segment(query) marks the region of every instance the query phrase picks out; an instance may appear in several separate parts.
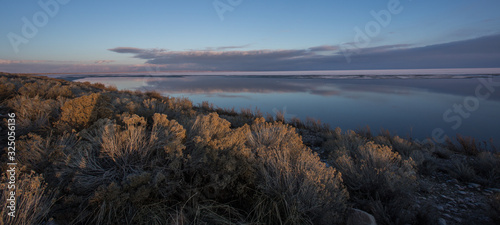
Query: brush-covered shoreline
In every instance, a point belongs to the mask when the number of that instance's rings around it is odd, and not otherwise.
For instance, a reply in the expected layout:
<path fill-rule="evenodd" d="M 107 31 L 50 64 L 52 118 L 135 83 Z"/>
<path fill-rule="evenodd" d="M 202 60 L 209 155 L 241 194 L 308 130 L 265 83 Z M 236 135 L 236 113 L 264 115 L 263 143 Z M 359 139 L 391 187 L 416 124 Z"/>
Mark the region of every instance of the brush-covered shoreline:
<path fill-rule="evenodd" d="M 332 129 L 317 121 L 285 120 L 283 115 L 272 116 L 245 109 L 239 111 L 217 108 L 207 102 L 196 106 L 188 99 L 165 97 L 156 92 L 122 91 L 100 84 L 82 83 L 31 75 L 0 73 L 0 113 L 2 120 L 0 125 L 2 182 L 1 204 L 7 206 L 13 202 L 15 207 L 1 209 L 1 224 L 319 224 L 358 224 L 353 221 L 353 209 L 360 209 L 374 216 L 377 224 L 500 224 L 500 153 L 495 147 L 480 143 L 472 138 L 459 136 L 443 145 L 419 143 L 383 132 L 374 136 L 368 128 L 355 131 L 343 131 L 339 128 Z M 15 196 L 15 201 L 9 201 L 10 195 Z"/>

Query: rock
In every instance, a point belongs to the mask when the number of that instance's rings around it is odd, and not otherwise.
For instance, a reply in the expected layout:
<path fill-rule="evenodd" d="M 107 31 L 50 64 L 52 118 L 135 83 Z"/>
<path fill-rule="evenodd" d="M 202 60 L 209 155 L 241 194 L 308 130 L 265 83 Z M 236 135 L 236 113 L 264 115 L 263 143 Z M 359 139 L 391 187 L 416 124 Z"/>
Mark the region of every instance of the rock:
<path fill-rule="evenodd" d="M 445 219 L 441 218 L 439 218 L 438 221 L 438 225 L 446 225 L 447 224 Z"/>
<path fill-rule="evenodd" d="M 437 208 L 435 209 L 438 209 L 440 211 L 444 211 L 444 207 L 440 205 L 439 205 L 435 207 Z"/>
<path fill-rule="evenodd" d="M 443 214 L 443 216 L 449 219 L 452 219 L 453 217 L 451 215 L 447 214 Z"/>
<path fill-rule="evenodd" d="M 483 192 L 484 195 L 492 195 L 493 193 L 493 191 L 486 189 L 484 189 Z"/>
<path fill-rule="evenodd" d="M 487 188 L 489 189 L 485 189 L 485 191 L 492 192 L 500 193 L 500 189 L 496 188 Z"/>
<path fill-rule="evenodd" d="M 458 180 L 457 179 L 452 179 L 445 181 L 448 183 L 456 183 L 454 184 L 458 183 Z"/>
<path fill-rule="evenodd" d="M 469 183 L 468 186 L 470 188 L 479 188 L 482 186 L 479 184 L 473 183 Z"/>
<path fill-rule="evenodd" d="M 374 216 L 364 211 L 357 209 L 351 209 L 350 211 L 350 215 L 348 216 L 347 225 L 376 225 L 376 222 Z"/>
<path fill-rule="evenodd" d="M 456 201 L 454 199 L 444 195 L 441 195 L 441 197 L 450 201 Z"/>
<path fill-rule="evenodd" d="M 458 193 L 463 195 L 467 195 L 467 193 L 463 191 L 458 191 Z"/>

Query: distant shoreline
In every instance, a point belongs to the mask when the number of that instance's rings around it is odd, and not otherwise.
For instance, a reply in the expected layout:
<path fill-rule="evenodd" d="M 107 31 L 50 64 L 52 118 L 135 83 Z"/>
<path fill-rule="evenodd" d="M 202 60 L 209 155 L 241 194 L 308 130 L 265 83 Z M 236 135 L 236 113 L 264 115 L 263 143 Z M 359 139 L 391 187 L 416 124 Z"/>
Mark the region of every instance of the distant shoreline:
<path fill-rule="evenodd" d="M 56 77 L 81 76 L 92 76 L 106 77 L 109 76 L 138 76 L 142 77 L 147 76 L 151 76 L 155 77 L 160 76 L 175 76 L 198 75 L 227 76 L 227 75 L 236 76 L 317 76 L 369 76 L 376 75 L 395 76 L 424 75 L 429 76 L 446 75 L 450 76 L 463 75 L 500 75 L 500 68 L 449 68 L 445 69 L 396 69 L 374 70 L 328 70 L 306 71 L 149 71 L 127 72 L 115 72 L 95 73 L 91 72 L 85 73 L 35 73 L 42 76 Z"/>
<path fill-rule="evenodd" d="M 485 78 L 493 76 L 500 76 L 500 74 L 422 74 L 400 75 L 380 75 L 376 74 L 370 75 L 298 75 L 243 75 L 229 74 L 225 75 L 221 74 L 209 74 L 205 75 L 193 74 L 173 74 L 169 75 L 159 74 L 85 74 L 87 75 L 79 74 L 51 75 L 47 75 L 37 74 L 40 76 L 44 76 L 72 81 L 88 78 L 118 78 L 122 77 L 133 78 L 144 78 L 148 77 L 155 78 L 179 78 L 189 76 L 199 76 L 222 77 L 256 78 L 270 78 L 293 79 L 464 79 Z"/>

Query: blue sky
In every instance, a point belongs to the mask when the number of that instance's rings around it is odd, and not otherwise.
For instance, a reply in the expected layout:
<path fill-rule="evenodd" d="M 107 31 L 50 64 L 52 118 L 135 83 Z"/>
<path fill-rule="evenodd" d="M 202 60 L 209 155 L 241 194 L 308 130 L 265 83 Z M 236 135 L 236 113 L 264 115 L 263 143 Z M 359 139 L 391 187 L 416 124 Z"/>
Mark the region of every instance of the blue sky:
<path fill-rule="evenodd" d="M 486 67 L 500 67 L 500 0 L 438 0 L 434 1 L 402 0 L 319 0 L 315 1 L 273 0 L 169 0 L 119 0 L 100 1 L 94 0 L 42 0 L 38 1 L 18 0 L 2 0 L 0 4 L 0 71 L 13 72 L 108 72 L 145 71 L 146 65 L 160 70 L 324 70 L 347 69 L 392 69 Z M 30 25 L 34 26 L 38 31 L 22 32 Z M 38 3 L 50 6 L 48 11 Z M 372 11 L 381 16 L 378 21 Z"/>

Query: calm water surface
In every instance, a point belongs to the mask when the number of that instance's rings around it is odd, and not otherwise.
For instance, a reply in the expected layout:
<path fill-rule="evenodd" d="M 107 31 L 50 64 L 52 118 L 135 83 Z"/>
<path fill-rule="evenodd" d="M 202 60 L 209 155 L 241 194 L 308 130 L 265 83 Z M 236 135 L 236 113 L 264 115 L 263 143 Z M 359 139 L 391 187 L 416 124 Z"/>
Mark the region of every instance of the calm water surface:
<path fill-rule="evenodd" d="M 453 136 L 458 133 L 484 140 L 493 139 L 496 145 L 500 144 L 500 77 L 475 79 L 321 79 L 284 77 L 212 76 L 173 76 L 170 77 L 89 77 L 77 80 L 102 83 L 116 86 L 120 89 L 143 90 L 154 90 L 166 95 L 178 97 L 187 97 L 197 104 L 207 101 L 223 108 L 258 108 L 263 112 L 275 115 L 277 111 L 284 112 L 287 119 L 294 117 L 305 119 L 309 117 L 319 119 L 333 127 L 339 127 L 343 130 L 361 128 L 369 125 L 372 131 L 376 132 L 383 128 L 401 136 L 421 139 L 433 136 L 433 132 L 442 129 L 446 135 Z M 489 95 L 486 99 L 476 98 L 476 88 L 481 95 Z M 483 83 L 493 81 L 493 86 L 485 87 Z"/>

